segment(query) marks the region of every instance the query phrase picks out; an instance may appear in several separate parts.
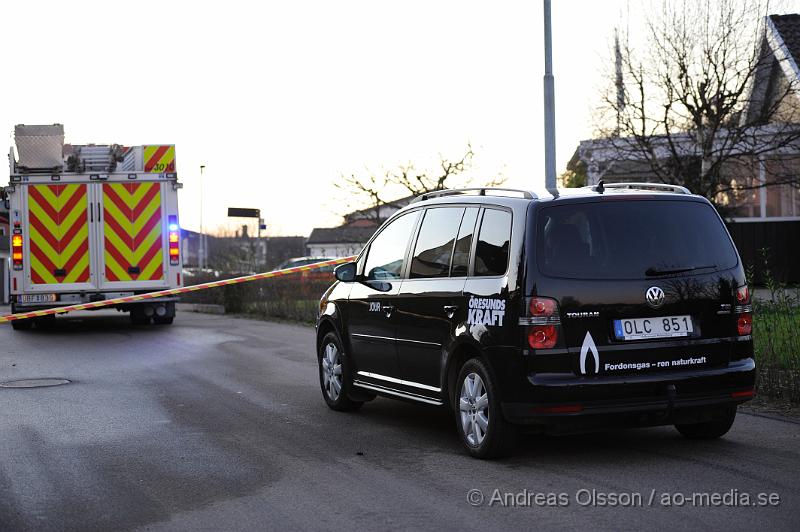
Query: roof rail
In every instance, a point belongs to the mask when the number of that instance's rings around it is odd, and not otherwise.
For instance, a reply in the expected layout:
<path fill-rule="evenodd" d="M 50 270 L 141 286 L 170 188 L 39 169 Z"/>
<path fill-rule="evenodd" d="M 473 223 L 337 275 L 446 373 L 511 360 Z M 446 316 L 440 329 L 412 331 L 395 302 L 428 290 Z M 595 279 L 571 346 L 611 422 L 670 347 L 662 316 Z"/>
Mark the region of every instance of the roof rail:
<path fill-rule="evenodd" d="M 526 199 L 535 199 L 538 197 L 533 193 L 526 190 L 506 188 L 490 187 L 476 187 L 472 188 L 452 189 L 439 190 L 427 192 L 420 195 L 410 202 L 413 203 L 438 197 L 465 194 L 472 192 L 478 192 L 477 195 L 486 196 L 486 192 L 510 192 L 520 194 Z"/>
<path fill-rule="evenodd" d="M 669 184 L 659 183 L 635 182 L 605 183 L 601 180 L 597 185 L 585 187 L 597 192 L 601 193 L 606 189 L 619 189 L 642 190 L 652 190 L 692 195 L 691 191 L 687 188 L 682 186 Z"/>

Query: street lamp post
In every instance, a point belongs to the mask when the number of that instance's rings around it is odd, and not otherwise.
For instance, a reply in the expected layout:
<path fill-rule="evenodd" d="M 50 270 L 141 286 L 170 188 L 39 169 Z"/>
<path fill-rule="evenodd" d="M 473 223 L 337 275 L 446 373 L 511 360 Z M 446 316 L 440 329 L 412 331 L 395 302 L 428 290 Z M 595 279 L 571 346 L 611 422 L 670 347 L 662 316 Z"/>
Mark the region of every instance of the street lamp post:
<path fill-rule="evenodd" d="M 554 80 L 552 69 L 552 45 L 551 22 L 551 0 L 544 0 L 544 29 L 545 51 L 544 96 L 545 162 L 545 185 L 547 189 L 556 189 L 555 153 L 555 137 Z"/>
<path fill-rule="evenodd" d="M 206 258 L 206 239 L 204 231 L 203 218 L 203 173 L 205 166 L 200 164 L 200 238 L 199 242 L 198 265 L 201 270 L 205 268 Z"/>

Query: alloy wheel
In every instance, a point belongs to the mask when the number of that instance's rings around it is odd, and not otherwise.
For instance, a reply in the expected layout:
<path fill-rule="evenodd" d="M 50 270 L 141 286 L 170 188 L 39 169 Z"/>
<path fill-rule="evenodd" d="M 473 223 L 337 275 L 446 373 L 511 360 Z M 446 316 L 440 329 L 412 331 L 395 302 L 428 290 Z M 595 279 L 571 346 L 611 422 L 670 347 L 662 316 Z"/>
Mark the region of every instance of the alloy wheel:
<path fill-rule="evenodd" d="M 469 445 L 475 447 L 479 447 L 487 435 L 489 420 L 489 406 L 488 395 L 483 381 L 477 373 L 472 372 L 466 375 L 461 387 L 459 406 L 462 429 Z"/>
<path fill-rule="evenodd" d="M 341 392 L 342 386 L 342 369 L 340 353 L 338 347 L 332 343 L 328 343 L 325 348 L 321 363 L 322 365 L 321 369 L 323 378 L 323 386 L 328 397 L 332 401 L 337 401 Z"/>

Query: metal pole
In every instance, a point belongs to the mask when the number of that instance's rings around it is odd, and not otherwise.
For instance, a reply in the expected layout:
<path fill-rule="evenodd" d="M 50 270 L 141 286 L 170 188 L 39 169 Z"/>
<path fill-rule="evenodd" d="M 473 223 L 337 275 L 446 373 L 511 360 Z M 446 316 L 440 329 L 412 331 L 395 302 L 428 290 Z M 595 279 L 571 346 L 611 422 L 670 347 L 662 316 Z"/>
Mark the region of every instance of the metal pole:
<path fill-rule="evenodd" d="M 198 265 L 201 270 L 205 267 L 206 244 L 205 237 L 203 219 L 203 177 L 204 165 L 200 165 L 200 237 L 198 259 Z"/>
<path fill-rule="evenodd" d="M 544 94 L 544 118 L 545 140 L 545 186 L 549 189 L 556 189 L 555 153 L 555 114 L 554 91 L 554 79 L 552 71 L 552 46 L 551 23 L 551 0 L 544 0 L 544 23 L 545 57 Z"/>
<path fill-rule="evenodd" d="M 622 57 L 619 39 L 618 30 L 615 29 L 614 37 L 615 57 L 615 80 L 617 95 L 616 129 L 615 129 L 614 137 L 619 137 L 621 133 L 621 123 L 625 105 L 624 88 L 624 82 L 622 66 Z"/>

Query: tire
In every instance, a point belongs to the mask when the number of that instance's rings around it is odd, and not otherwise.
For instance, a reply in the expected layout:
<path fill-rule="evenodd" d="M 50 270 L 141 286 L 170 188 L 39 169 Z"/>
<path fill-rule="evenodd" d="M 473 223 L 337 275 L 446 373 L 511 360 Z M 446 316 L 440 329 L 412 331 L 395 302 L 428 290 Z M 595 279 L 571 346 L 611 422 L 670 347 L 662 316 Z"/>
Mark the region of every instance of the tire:
<path fill-rule="evenodd" d="M 502 413 L 494 377 L 490 370 L 483 361 L 474 358 L 467 361 L 461 368 L 456 383 L 454 410 L 457 429 L 461 442 L 472 457 L 483 459 L 490 459 L 508 455 L 513 451 L 517 440 L 517 429 L 505 420 Z"/>
<path fill-rule="evenodd" d="M 166 312 L 164 316 L 160 316 L 155 313 L 152 318 L 154 324 L 159 325 L 170 325 L 173 323 L 175 315 L 175 302 L 169 302 L 165 304 Z"/>
<path fill-rule="evenodd" d="M 735 421 L 736 413 L 736 407 L 732 407 L 714 419 L 706 422 L 691 424 L 676 424 L 674 428 L 686 438 L 699 440 L 708 439 L 715 439 L 723 436 L 729 431 Z"/>
<path fill-rule="evenodd" d="M 331 332 L 325 335 L 320 345 L 318 355 L 319 377 L 322 394 L 327 405 L 333 410 L 344 412 L 357 410 L 363 405 L 363 401 L 354 401 L 348 395 L 352 387 L 352 376 L 349 359 L 345 354 L 338 336 Z"/>
<path fill-rule="evenodd" d="M 33 319 L 23 319 L 21 320 L 15 320 L 11 321 L 12 329 L 15 330 L 30 330 L 33 324 Z"/>
<path fill-rule="evenodd" d="M 34 322 L 33 319 L 24 319 L 20 320 L 15 320 L 11 321 L 12 329 L 15 330 L 30 330 Z M 18 310 L 13 302 L 11 305 L 11 313 L 14 314 L 18 313 Z"/>

